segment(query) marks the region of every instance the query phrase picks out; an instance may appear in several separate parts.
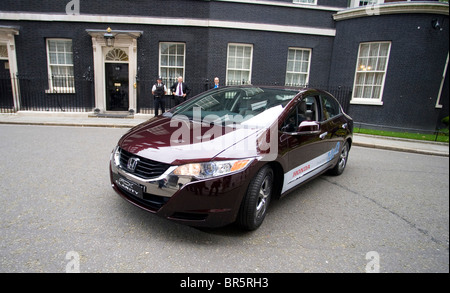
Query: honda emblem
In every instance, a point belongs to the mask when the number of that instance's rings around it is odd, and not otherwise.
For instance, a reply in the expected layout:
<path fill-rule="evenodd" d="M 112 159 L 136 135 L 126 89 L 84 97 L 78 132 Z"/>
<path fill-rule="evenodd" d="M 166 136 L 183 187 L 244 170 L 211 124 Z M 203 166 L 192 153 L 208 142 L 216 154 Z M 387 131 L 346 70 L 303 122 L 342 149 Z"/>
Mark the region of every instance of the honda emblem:
<path fill-rule="evenodd" d="M 128 160 L 127 165 L 127 169 L 128 169 L 133 172 L 135 171 L 138 163 L 140 160 L 138 159 L 140 158 L 132 157 Z"/>

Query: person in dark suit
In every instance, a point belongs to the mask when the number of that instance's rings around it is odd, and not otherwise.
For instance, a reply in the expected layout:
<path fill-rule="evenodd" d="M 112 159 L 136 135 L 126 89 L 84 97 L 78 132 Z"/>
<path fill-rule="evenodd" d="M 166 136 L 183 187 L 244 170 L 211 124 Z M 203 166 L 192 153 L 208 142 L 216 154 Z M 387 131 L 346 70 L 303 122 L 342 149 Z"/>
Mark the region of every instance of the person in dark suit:
<path fill-rule="evenodd" d="M 162 78 L 159 76 L 157 79 L 157 83 L 154 84 L 152 88 L 152 93 L 154 96 L 154 102 L 155 116 L 158 116 L 159 108 L 160 106 L 161 110 L 162 115 L 165 111 L 165 104 L 164 97 L 167 90 L 166 87 L 162 82 Z"/>
<path fill-rule="evenodd" d="M 178 105 L 183 102 L 186 101 L 186 97 L 189 95 L 190 91 L 190 89 L 187 84 L 183 82 L 183 77 L 179 76 L 181 77 L 178 77 L 178 82 L 175 82 L 170 88 L 174 96 L 175 101 L 175 105 Z"/>

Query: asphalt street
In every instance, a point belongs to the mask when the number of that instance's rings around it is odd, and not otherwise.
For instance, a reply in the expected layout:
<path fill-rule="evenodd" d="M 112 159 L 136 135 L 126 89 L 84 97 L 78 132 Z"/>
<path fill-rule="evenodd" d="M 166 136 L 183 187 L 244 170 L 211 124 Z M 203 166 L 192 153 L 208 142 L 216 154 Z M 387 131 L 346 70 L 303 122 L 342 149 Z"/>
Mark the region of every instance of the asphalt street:
<path fill-rule="evenodd" d="M 233 225 L 218 229 L 198 229 L 173 223 L 136 208 L 119 197 L 110 186 L 108 168 L 110 154 L 118 139 L 129 129 L 77 127 L 9 125 L 0 125 L 0 272 L 65 272 L 74 268 L 82 272 L 233 272 L 237 273 L 318 272 L 364 273 L 375 269 L 382 273 L 399 272 L 404 273 L 449 272 L 449 158 L 359 147 L 353 147 L 345 173 L 338 177 L 322 176 L 297 189 L 279 201 L 273 201 L 262 228 L 250 233 L 241 231 Z"/>

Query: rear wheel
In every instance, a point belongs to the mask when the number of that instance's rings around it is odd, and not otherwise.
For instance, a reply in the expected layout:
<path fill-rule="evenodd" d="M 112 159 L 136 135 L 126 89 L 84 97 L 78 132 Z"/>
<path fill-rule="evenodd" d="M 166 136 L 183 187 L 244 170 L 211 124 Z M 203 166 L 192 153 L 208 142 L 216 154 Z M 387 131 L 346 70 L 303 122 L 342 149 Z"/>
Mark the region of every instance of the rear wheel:
<path fill-rule="evenodd" d="M 274 171 L 269 166 L 265 166 L 257 173 L 250 183 L 246 194 L 241 205 L 238 217 L 237 222 L 243 229 L 250 230 L 256 230 L 262 223 L 266 215 L 267 209 L 269 205 L 273 190 Z"/>
<path fill-rule="evenodd" d="M 347 141 L 344 145 L 339 156 L 339 159 L 335 167 L 328 172 L 332 175 L 333 175 L 337 176 L 342 174 L 347 164 L 348 157 L 349 153 L 349 145 Z"/>

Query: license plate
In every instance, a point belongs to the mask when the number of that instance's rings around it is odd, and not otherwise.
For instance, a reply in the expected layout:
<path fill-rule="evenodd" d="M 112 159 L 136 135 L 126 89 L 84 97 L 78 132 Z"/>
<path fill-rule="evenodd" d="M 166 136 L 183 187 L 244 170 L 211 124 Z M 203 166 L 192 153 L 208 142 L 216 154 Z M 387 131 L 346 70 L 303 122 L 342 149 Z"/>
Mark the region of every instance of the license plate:
<path fill-rule="evenodd" d="M 119 187 L 131 194 L 141 199 L 143 199 L 143 190 L 141 186 L 141 185 L 138 184 L 123 177 L 118 176 L 117 178 L 116 176 L 115 182 Z"/>

